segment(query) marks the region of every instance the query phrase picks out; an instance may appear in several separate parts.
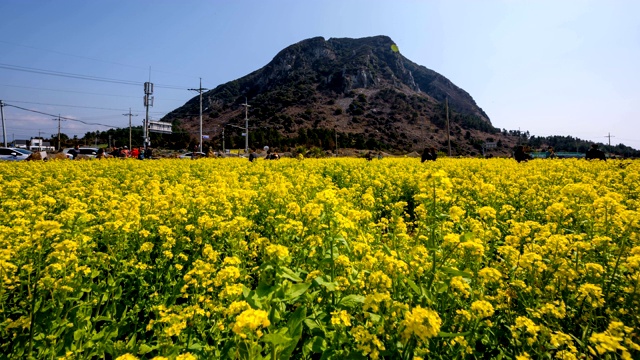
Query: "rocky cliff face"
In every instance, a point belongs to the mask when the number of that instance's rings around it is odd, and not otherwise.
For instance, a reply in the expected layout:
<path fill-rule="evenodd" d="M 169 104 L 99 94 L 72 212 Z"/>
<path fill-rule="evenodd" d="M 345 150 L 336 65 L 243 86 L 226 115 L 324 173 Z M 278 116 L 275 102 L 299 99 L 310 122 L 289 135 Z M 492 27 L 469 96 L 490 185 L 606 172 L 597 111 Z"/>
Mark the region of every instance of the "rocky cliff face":
<path fill-rule="evenodd" d="M 206 133 L 214 136 L 220 134 L 225 123 L 239 125 L 244 116 L 241 105 L 246 98 L 252 107 L 249 117 L 251 121 L 250 140 L 295 145 L 300 141 L 301 132 L 330 131 L 340 133 L 347 146 L 359 141 L 370 147 L 383 147 L 395 149 L 417 150 L 427 146 L 443 146 L 445 123 L 444 100 L 448 98 L 453 139 L 461 138 L 456 145 L 460 153 L 470 153 L 477 144 L 469 143 L 469 139 L 495 132 L 489 118 L 468 93 L 438 73 L 410 61 L 395 50 L 393 41 L 385 35 L 360 39 L 334 38 L 327 40 L 321 37 L 311 38 L 292 45 L 279 52 L 269 64 L 250 74 L 225 84 L 203 94 L 204 106 L 207 110 L 204 114 Z M 170 113 L 162 120 L 180 123 L 186 129 L 195 130 L 200 98 L 194 97 L 182 107 Z M 330 148 L 335 145 L 324 139 L 325 144 L 312 144 Z"/>

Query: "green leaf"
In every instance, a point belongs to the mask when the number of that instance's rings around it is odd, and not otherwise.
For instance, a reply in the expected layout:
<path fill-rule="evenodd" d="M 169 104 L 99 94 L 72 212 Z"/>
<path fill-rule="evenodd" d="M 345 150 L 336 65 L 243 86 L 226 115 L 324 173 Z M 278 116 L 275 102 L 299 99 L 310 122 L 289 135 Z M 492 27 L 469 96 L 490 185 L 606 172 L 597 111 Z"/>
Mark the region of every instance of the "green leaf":
<path fill-rule="evenodd" d="M 392 256 L 392 252 L 390 248 L 385 244 L 382 244 L 382 247 L 387 256 Z"/>
<path fill-rule="evenodd" d="M 121 298 L 122 294 L 122 287 L 119 286 L 115 288 L 115 292 L 113 298 L 117 300 Z"/>
<path fill-rule="evenodd" d="M 408 281 L 406 281 L 409 286 L 416 294 L 416 295 L 421 296 L 422 294 L 421 290 L 420 289 L 413 280 L 412 280 L 408 278 L 404 278 Z"/>
<path fill-rule="evenodd" d="M 351 308 L 363 303 L 364 303 L 365 297 L 361 295 L 356 295 L 352 294 L 344 297 L 340 300 L 339 305 L 340 305 L 347 308 Z"/>
<path fill-rule="evenodd" d="M 79 329 L 75 331 L 73 336 L 75 341 L 79 341 L 84 335 L 85 331 L 83 329 Z"/>
<path fill-rule="evenodd" d="M 312 338 L 310 342 L 311 344 L 311 350 L 315 353 L 321 353 L 325 351 L 327 347 L 327 345 L 325 339 L 321 337 L 317 336 L 313 338 Z"/>
<path fill-rule="evenodd" d="M 127 349 L 129 349 L 133 347 L 136 343 L 137 334 L 134 334 L 128 342 L 126 346 Z"/>
<path fill-rule="evenodd" d="M 346 248 L 348 253 L 352 252 L 351 251 L 349 244 L 345 238 L 343 237 L 339 237 L 335 239 L 340 243 Z"/>
<path fill-rule="evenodd" d="M 301 284 L 296 284 L 291 286 L 291 287 L 287 292 L 284 297 L 287 301 L 295 300 L 296 299 L 305 293 L 311 285 L 311 283 L 299 283 Z"/>
<path fill-rule="evenodd" d="M 246 295 L 244 297 L 247 302 L 252 308 L 257 309 L 262 309 L 262 304 L 259 297 L 256 293 L 256 292 L 252 290 Z"/>
<path fill-rule="evenodd" d="M 471 232 L 467 232 L 462 236 L 460 237 L 460 241 L 461 243 L 469 241 L 473 239 L 474 238 L 474 234 Z"/>
<path fill-rule="evenodd" d="M 325 280 L 321 277 L 319 277 L 313 280 L 319 285 L 324 287 L 329 291 L 335 291 L 338 284 L 335 282 L 329 282 Z"/>
<path fill-rule="evenodd" d="M 302 324 L 306 317 L 306 307 L 300 307 L 292 314 L 287 323 L 288 335 L 292 340 L 290 342 L 282 352 L 279 357 L 281 360 L 285 360 L 290 358 L 298 343 L 302 335 L 303 329 Z"/>
<path fill-rule="evenodd" d="M 269 286 L 265 284 L 259 284 L 258 288 L 255 291 L 255 295 L 256 293 L 259 298 L 267 298 L 279 287 L 275 286 Z"/>
<path fill-rule="evenodd" d="M 288 279 L 295 282 L 303 282 L 303 279 L 302 279 L 292 270 L 288 268 L 284 267 L 280 267 L 277 272 L 278 275 L 283 278 Z"/>
<path fill-rule="evenodd" d="M 287 344 L 292 340 L 287 334 L 286 336 L 287 328 L 283 328 L 274 333 L 267 334 L 262 337 L 262 339 L 264 342 L 272 344 L 273 346 L 284 345 L 282 344 Z"/>
<path fill-rule="evenodd" d="M 372 322 L 376 323 L 381 322 L 379 321 L 383 318 L 381 316 L 373 313 L 367 312 L 364 313 L 367 314 L 371 320 Z"/>
<path fill-rule="evenodd" d="M 141 344 L 139 347 L 138 354 L 141 355 L 148 353 L 154 350 L 157 347 L 152 347 L 148 345 L 144 344 Z"/>
<path fill-rule="evenodd" d="M 317 329 L 321 331 L 320 327 L 315 320 L 311 319 L 304 319 L 303 323 L 308 327 L 310 331 Z"/>
<path fill-rule="evenodd" d="M 440 269 L 445 272 L 451 275 L 458 276 L 460 276 L 464 278 L 470 279 L 473 277 L 472 274 L 471 274 L 467 272 L 455 269 L 443 266 Z"/>

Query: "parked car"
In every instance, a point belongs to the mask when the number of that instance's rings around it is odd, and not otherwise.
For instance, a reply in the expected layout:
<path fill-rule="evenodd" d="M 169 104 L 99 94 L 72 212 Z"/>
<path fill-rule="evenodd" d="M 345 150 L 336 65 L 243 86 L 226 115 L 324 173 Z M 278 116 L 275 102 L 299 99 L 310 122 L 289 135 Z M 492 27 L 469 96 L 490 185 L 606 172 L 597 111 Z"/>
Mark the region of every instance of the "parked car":
<path fill-rule="evenodd" d="M 22 149 L 9 148 L 1 147 L 0 150 L 0 160 L 11 161 L 18 161 L 25 160 L 29 157 L 30 153 L 30 151 Z M 29 154 L 25 153 L 29 151 Z"/>
<path fill-rule="evenodd" d="M 32 154 L 33 152 L 33 151 L 21 148 L 16 148 L 14 147 L 10 149 L 23 153 L 27 155 L 27 156 Z"/>
<path fill-rule="evenodd" d="M 198 152 L 192 153 L 193 152 L 189 152 L 179 156 L 180 159 L 191 159 L 192 157 L 193 156 L 196 158 L 200 158 L 208 156 L 206 154 L 202 152 Z M 193 154 L 194 154 L 196 155 L 192 155 Z"/>
<path fill-rule="evenodd" d="M 95 158 L 97 156 L 99 148 L 81 148 L 83 147 L 79 148 L 79 155 L 85 157 L 91 158 Z M 68 154 L 70 153 L 68 152 L 74 148 L 66 148 L 62 151 L 68 159 L 73 159 L 73 158 L 72 154 Z"/>

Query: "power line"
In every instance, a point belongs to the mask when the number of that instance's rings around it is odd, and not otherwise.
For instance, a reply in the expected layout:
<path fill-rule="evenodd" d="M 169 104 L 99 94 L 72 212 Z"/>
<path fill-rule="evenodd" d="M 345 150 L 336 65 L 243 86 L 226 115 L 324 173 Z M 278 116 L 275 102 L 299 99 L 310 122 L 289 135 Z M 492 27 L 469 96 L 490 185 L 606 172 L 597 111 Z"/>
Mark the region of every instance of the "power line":
<path fill-rule="evenodd" d="M 102 59 L 94 58 L 73 54 L 61 52 L 54 50 L 25 45 L 13 43 L 8 41 L 0 40 L 0 42 L 11 45 L 43 51 L 74 57 L 84 59 L 105 63 L 117 65 L 127 67 L 146 70 L 146 68 L 144 67 L 116 62 L 106 60 Z M 196 77 L 190 75 L 160 70 L 154 69 L 154 72 L 158 72 L 182 76 Z"/>
<path fill-rule="evenodd" d="M 25 67 L 21 66 L 0 63 L 0 69 L 4 69 L 38 74 L 85 80 L 120 84 L 127 85 L 140 86 L 144 83 L 134 81 L 101 77 L 86 75 L 69 73 L 49 70 Z M 158 84 L 157 87 L 169 89 L 182 90 L 186 90 L 185 87 Z"/>
<path fill-rule="evenodd" d="M 45 103 L 33 102 L 23 101 L 9 100 L 10 102 L 17 103 L 33 104 L 38 105 L 56 106 L 63 107 L 81 108 L 90 109 L 106 110 L 123 111 L 127 111 L 127 109 L 106 108 L 98 107 L 81 106 L 75 105 L 54 104 L 50 103 Z"/>
<path fill-rule="evenodd" d="M 70 93 L 87 94 L 92 95 L 109 96 L 114 97 L 135 98 L 139 98 L 138 96 L 126 95 L 108 94 L 100 93 L 96 93 L 81 91 L 67 90 L 57 89 L 43 88 L 24 86 L 4 84 L 0 84 L 0 86 L 19 88 L 26 89 L 40 90 L 56 92 L 63 92 Z M 167 99 L 170 100 L 178 100 L 176 99 Z"/>
<path fill-rule="evenodd" d="M 82 123 L 86 125 L 91 125 L 108 127 L 113 128 L 119 128 L 114 126 L 104 124 L 87 122 L 82 120 L 65 117 L 60 116 L 60 120 L 61 119 L 78 122 Z M 58 117 L 58 115 L 48 113 L 30 109 L 25 108 L 18 106 L 5 103 L 4 106 L 11 107 L 12 107 L 26 111 L 40 114 L 53 117 Z"/>

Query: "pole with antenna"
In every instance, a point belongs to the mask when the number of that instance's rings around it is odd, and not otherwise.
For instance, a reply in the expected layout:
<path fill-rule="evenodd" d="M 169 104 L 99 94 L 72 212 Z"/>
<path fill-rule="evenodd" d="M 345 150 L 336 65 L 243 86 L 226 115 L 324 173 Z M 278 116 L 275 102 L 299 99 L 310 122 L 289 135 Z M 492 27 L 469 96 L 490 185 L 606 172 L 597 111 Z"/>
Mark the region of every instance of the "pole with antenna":
<path fill-rule="evenodd" d="M 149 124 L 149 106 L 153 106 L 153 96 L 150 95 L 153 94 L 153 83 L 150 82 L 151 71 L 151 67 L 149 67 L 149 81 L 144 83 L 144 93 L 145 91 L 144 103 L 146 110 L 146 114 L 145 118 L 143 122 L 143 140 L 145 151 L 150 144 L 148 132 Z"/>

